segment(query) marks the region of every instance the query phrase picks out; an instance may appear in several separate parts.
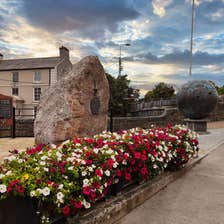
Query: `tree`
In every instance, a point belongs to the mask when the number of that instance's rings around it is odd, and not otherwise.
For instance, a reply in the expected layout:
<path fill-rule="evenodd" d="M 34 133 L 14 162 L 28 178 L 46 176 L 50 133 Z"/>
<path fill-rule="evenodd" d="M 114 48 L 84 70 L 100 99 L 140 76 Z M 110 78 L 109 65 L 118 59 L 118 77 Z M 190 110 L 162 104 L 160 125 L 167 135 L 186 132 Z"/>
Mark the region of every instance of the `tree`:
<path fill-rule="evenodd" d="M 154 91 L 150 90 L 145 94 L 144 99 L 145 101 L 149 101 L 153 99 L 153 92 Z"/>
<path fill-rule="evenodd" d="M 127 75 L 123 75 L 116 78 L 111 75 L 107 73 L 106 74 L 109 84 L 110 92 L 110 96 L 109 107 L 110 111 L 113 115 L 114 116 L 124 116 L 129 112 L 130 104 L 131 101 L 135 101 L 139 96 L 139 90 L 129 86 L 131 81 L 127 79 Z"/>
<path fill-rule="evenodd" d="M 146 93 L 144 99 L 147 101 L 154 99 L 158 99 L 162 98 L 165 99 L 170 98 L 175 95 L 174 94 L 175 90 L 174 90 L 173 86 L 166 84 L 162 82 L 160 82 L 160 83 L 156 85 L 152 91 L 150 90 Z"/>
<path fill-rule="evenodd" d="M 224 85 L 222 86 L 218 86 L 215 84 L 216 83 L 210 80 L 209 81 L 216 89 L 218 93 L 218 95 L 224 95 Z"/>

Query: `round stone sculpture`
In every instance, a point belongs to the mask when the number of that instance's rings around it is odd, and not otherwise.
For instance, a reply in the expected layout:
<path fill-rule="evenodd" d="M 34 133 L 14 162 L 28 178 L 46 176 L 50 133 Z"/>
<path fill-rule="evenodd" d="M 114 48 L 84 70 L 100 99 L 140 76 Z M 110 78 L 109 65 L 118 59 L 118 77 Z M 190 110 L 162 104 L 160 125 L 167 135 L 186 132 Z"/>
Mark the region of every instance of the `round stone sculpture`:
<path fill-rule="evenodd" d="M 179 109 L 181 110 L 186 117 L 186 118 L 195 119 L 201 119 L 206 118 L 209 114 L 215 107 L 218 101 L 218 96 L 217 92 L 215 88 L 211 82 L 204 80 L 193 80 L 195 81 L 190 81 L 183 85 L 180 91 L 178 92 L 177 97 L 177 101 Z"/>

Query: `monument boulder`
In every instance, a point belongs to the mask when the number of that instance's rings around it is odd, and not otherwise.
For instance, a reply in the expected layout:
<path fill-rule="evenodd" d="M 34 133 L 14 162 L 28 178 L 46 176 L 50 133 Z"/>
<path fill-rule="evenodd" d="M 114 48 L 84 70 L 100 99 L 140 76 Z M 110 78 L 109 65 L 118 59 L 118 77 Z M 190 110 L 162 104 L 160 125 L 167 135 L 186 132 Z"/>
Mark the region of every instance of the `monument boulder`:
<path fill-rule="evenodd" d="M 50 87 L 42 94 L 38 109 L 37 115 L 35 120 L 34 129 L 35 139 L 37 143 L 59 143 L 67 139 L 70 139 L 74 137 L 92 136 L 101 132 L 107 129 L 107 118 L 109 95 L 109 85 L 102 65 L 96 56 L 88 56 L 83 59 L 73 66 L 72 71 L 65 77 Z"/>

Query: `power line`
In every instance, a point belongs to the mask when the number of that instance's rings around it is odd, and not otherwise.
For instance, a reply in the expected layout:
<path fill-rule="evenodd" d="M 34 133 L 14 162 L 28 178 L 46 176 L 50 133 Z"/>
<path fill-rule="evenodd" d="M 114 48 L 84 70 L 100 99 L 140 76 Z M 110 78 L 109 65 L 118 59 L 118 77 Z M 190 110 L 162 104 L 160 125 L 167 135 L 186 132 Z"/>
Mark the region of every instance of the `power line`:
<path fill-rule="evenodd" d="M 34 82 L 22 81 L 14 82 L 11 80 L 4 79 L 0 79 L 0 81 L 6 81 L 12 83 L 22 83 L 35 84 L 50 84 L 48 83 L 43 83 L 41 82 L 42 83 L 37 82 L 39 83 Z"/>

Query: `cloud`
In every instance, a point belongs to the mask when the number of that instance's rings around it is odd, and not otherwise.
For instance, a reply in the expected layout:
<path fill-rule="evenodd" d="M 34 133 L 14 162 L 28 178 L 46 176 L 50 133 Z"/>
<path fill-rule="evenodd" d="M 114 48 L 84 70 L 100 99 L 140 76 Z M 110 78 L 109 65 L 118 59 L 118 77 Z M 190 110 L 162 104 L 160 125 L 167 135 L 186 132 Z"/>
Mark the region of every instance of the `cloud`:
<path fill-rule="evenodd" d="M 108 30 L 111 32 L 116 32 L 118 28 L 119 22 L 131 20 L 137 18 L 140 14 L 126 1 L 115 0 L 111 1 L 99 0 L 84 0 L 80 1 L 68 0 L 59 0 L 55 1 L 51 0 L 39 0 L 37 1 L 23 0 L 23 6 L 21 12 L 27 18 L 29 22 L 34 25 L 48 30 L 55 33 L 70 31 L 76 32 L 76 36 L 82 36 L 86 37 L 99 38 L 105 35 L 105 31 Z"/>
<path fill-rule="evenodd" d="M 153 12 L 155 14 L 161 17 L 165 16 L 166 12 L 166 7 L 170 5 L 173 1 L 174 0 L 165 0 L 167 1 L 161 0 L 152 0 Z"/>
<path fill-rule="evenodd" d="M 140 61 L 145 63 L 154 64 L 168 64 L 185 65 L 189 63 L 189 60 L 190 54 L 189 50 L 186 50 L 182 52 L 180 51 L 174 52 L 159 57 L 149 52 L 144 54 L 137 55 L 133 57 L 126 57 L 125 60 L 132 61 Z M 207 65 L 224 64 L 224 54 L 210 54 L 207 52 L 205 52 L 198 51 L 193 54 L 193 64 L 196 65 Z"/>

